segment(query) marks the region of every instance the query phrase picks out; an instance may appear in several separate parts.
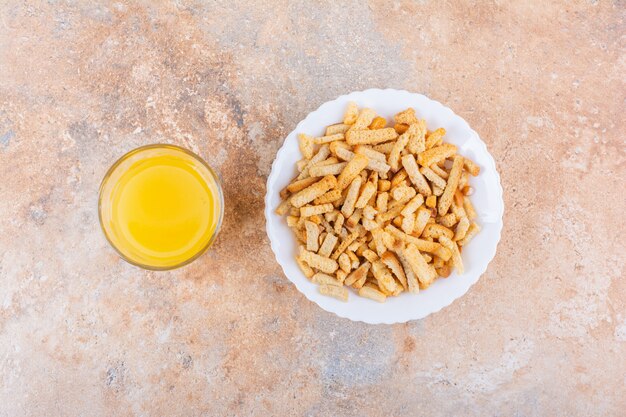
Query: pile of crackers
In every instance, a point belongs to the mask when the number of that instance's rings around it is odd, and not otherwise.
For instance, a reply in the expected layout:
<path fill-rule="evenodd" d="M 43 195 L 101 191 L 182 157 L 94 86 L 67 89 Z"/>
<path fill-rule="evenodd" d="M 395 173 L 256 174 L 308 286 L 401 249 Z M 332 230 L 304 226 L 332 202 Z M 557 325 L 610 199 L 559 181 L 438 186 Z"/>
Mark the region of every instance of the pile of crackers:
<path fill-rule="evenodd" d="M 439 277 L 447 278 L 453 270 L 463 274 L 462 249 L 481 229 L 475 221 L 476 213 L 469 197 L 473 191 L 469 184 L 470 176 L 477 176 L 481 168 L 469 159 L 457 154 L 457 146 L 444 142 L 445 129 L 427 130 L 425 121 L 418 118 L 411 107 L 395 115 L 393 127 L 388 127 L 386 120 L 369 108 L 358 109 L 355 103 L 349 102 L 342 123 L 327 126 L 325 136 L 317 137 L 299 133 L 298 139 L 303 158 L 296 163 L 299 174 L 281 193 L 282 202 L 275 211 L 280 215 L 287 215 L 287 221 L 300 245 L 296 260 L 306 277 L 318 285 L 321 293 L 347 302 L 350 286 L 360 295 L 380 302 L 404 292 L 416 293 L 427 288 Z"/>

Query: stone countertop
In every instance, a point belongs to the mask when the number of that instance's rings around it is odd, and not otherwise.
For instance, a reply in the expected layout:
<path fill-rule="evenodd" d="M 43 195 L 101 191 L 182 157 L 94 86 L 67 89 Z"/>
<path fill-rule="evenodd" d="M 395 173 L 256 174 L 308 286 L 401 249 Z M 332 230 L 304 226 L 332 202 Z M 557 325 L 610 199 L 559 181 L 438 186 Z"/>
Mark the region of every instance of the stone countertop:
<path fill-rule="evenodd" d="M 619 416 L 626 408 L 626 310 L 624 190 L 625 178 L 625 4 L 619 1 L 541 2 L 351 2 L 270 2 L 164 2 L 10 1 L 0 3 L 0 416 L 399 416 L 518 415 Z M 503 185 L 506 210 L 499 252 L 480 281 L 450 307 L 421 321 L 388 326 L 373 326 L 340 319 L 307 301 L 282 274 L 264 233 L 263 198 L 271 162 L 283 139 L 309 111 L 342 94 L 373 87 L 390 87 L 420 92 L 449 106 L 479 132 L 497 162 Z M 122 261 L 108 245 L 99 228 L 96 207 L 99 182 L 113 161 L 134 147 L 155 142 L 170 142 L 195 150 L 222 173 L 226 204 L 224 227 L 213 249 L 188 267 L 171 272 L 144 272 Z"/>

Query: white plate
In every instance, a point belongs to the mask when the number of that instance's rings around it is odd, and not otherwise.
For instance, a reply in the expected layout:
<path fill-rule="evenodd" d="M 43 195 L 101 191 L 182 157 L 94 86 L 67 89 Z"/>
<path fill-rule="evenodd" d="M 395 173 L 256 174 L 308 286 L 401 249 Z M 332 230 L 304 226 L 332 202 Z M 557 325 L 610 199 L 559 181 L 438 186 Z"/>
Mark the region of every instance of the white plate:
<path fill-rule="evenodd" d="M 476 132 L 470 128 L 466 121 L 441 104 L 422 95 L 393 89 L 370 89 L 365 91 L 351 93 L 325 103 L 305 118 L 288 136 L 278 152 L 268 179 L 265 200 L 266 226 L 272 249 L 285 274 L 308 299 L 316 303 L 323 309 L 342 317 L 373 324 L 382 323 L 399 323 L 422 318 L 447 306 L 468 291 L 484 272 L 495 254 L 500 237 L 504 207 L 499 175 L 493 158 Z M 430 131 L 443 126 L 447 132 L 444 140 L 458 146 L 460 155 L 469 157 L 482 168 L 478 177 L 471 177 L 470 182 L 475 191 L 471 198 L 478 215 L 477 221 L 483 230 L 463 250 L 462 256 L 465 268 L 464 275 L 451 274 L 449 278 L 436 280 L 431 287 L 416 294 L 404 293 L 397 297 L 389 297 L 384 304 L 360 297 L 352 290 L 347 303 L 320 294 L 317 285 L 310 282 L 300 270 L 294 259 L 297 252 L 296 240 L 285 219 L 273 212 L 280 202 L 279 192 L 298 174 L 295 164 L 302 156 L 298 148 L 297 133 L 322 136 L 327 125 L 341 122 L 348 101 L 355 101 L 360 107 L 369 107 L 388 120 L 392 120 L 394 114 L 412 106 L 419 117 L 425 119 Z"/>

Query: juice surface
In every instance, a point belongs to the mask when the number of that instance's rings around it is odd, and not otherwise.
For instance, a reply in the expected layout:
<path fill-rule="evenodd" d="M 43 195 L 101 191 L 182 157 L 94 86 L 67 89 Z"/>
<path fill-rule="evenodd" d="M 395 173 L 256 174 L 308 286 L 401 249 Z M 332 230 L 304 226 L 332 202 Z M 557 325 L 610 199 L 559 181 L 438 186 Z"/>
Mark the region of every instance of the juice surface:
<path fill-rule="evenodd" d="M 145 158 L 134 157 L 134 161 L 125 164 L 121 163 L 109 180 L 112 182 L 109 193 L 103 197 L 101 204 L 107 204 L 102 215 L 104 229 L 109 228 L 108 237 L 119 252 L 135 263 L 157 268 L 168 268 L 185 262 L 206 248 L 215 232 L 219 221 L 220 203 L 215 182 L 204 165 L 192 157 L 174 148 L 146 154 Z"/>

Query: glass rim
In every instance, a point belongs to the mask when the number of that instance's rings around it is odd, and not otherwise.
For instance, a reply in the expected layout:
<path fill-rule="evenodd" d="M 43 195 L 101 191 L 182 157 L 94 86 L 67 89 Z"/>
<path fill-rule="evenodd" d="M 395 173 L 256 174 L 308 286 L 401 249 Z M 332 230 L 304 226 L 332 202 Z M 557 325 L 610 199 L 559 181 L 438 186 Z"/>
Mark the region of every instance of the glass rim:
<path fill-rule="evenodd" d="M 147 270 L 156 271 L 164 271 L 177 269 L 189 264 L 197 259 L 205 253 L 211 247 L 220 231 L 224 214 L 224 200 L 220 176 L 205 160 L 194 152 L 186 148 L 177 145 L 165 143 L 156 143 L 137 147 L 127 152 L 117 159 L 109 168 L 106 172 L 100 184 L 98 198 L 98 217 L 101 229 L 110 246 L 114 249 L 123 260 L 133 265 Z M 103 223 L 102 212 L 102 205 L 104 188 L 111 176 L 120 165 L 131 156 L 148 150 L 161 148 L 170 148 L 184 153 L 196 160 L 206 168 L 215 182 L 220 206 L 219 215 L 215 229 L 211 237 L 204 246 L 191 257 L 174 265 L 166 266 L 159 266 L 149 265 L 132 260 L 119 249 L 113 242 Z"/>

